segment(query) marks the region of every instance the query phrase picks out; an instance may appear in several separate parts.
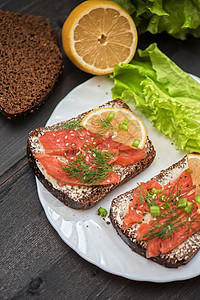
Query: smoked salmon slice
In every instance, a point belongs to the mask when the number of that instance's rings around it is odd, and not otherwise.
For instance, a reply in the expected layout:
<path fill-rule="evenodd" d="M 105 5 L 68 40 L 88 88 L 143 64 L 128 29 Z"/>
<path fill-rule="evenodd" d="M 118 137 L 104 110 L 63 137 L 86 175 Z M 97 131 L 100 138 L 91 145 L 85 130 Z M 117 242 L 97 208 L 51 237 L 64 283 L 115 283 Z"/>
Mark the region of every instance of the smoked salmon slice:
<path fill-rule="evenodd" d="M 57 158 L 53 156 L 43 153 L 37 153 L 39 154 L 34 154 L 34 157 L 43 165 L 46 170 L 47 173 L 55 179 L 57 180 L 60 186 L 67 185 L 73 185 L 71 186 L 79 185 L 77 186 L 83 185 L 87 185 L 89 184 L 84 184 L 80 181 L 77 178 L 68 176 L 66 172 L 63 170 L 62 165 L 64 168 L 65 164 L 65 163 L 62 162 Z M 103 180 L 100 182 L 95 183 L 95 185 L 103 185 L 114 184 L 118 182 L 119 182 L 119 178 L 117 174 L 114 172 L 108 176 Z"/>

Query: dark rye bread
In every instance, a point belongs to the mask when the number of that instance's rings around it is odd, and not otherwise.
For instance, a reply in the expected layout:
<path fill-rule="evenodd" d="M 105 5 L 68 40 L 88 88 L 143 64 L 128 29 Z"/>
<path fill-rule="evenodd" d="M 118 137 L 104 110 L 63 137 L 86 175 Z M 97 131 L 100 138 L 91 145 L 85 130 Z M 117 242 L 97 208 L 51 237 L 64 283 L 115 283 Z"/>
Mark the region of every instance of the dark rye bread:
<path fill-rule="evenodd" d="M 55 43 L 28 32 L 23 26 L 15 26 L 15 22 L 12 22 L 9 17 L 5 17 L 4 13 L 0 12 L 0 27 L 1 29 L 0 40 L 0 111 L 7 119 L 25 117 L 30 113 L 36 110 L 46 101 L 61 73 L 63 66 L 62 56 L 58 47 Z"/>
<path fill-rule="evenodd" d="M 134 225 L 130 228 L 122 231 L 122 227 L 125 215 L 128 213 L 128 208 L 134 196 L 135 188 L 119 196 L 112 201 L 110 209 L 110 218 L 113 225 L 119 235 L 126 244 L 135 252 L 146 258 L 146 249 L 147 243 L 144 241 L 137 242 L 136 239 L 138 224 Z M 160 254 L 159 256 L 150 258 L 149 259 L 163 266 L 170 268 L 176 268 L 189 262 L 195 255 L 199 251 L 200 247 L 200 231 L 188 238 L 180 245 L 176 248 L 166 254 Z M 161 171 L 158 175 L 154 177 L 157 182 L 163 186 L 173 179 L 177 178 L 183 170 L 188 168 L 186 156 L 183 159 L 169 167 L 168 169 Z"/>
<path fill-rule="evenodd" d="M 15 27 L 20 26 L 22 26 L 27 32 L 55 43 L 57 44 L 58 43 L 58 39 L 56 30 L 53 28 L 48 20 L 41 16 L 39 16 L 24 14 L 16 12 L 13 12 L 0 10 L 0 17 L 8 20 L 13 23 Z"/>
<path fill-rule="evenodd" d="M 29 163 L 34 173 L 45 187 L 48 190 L 57 198 L 61 201 L 66 205 L 75 209 L 87 209 L 93 206 L 105 196 L 112 190 L 118 186 L 126 182 L 140 173 L 149 166 L 153 161 L 156 153 L 152 144 L 148 138 L 146 144 L 147 152 L 147 156 L 140 161 L 129 166 L 123 167 L 119 165 L 115 164 L 112 168 L 118 169 L 117 173 L 120 178 L 120 182 L 116 184 L 112 184 L 104 186 L 100 186 L 96 185 L 88 187 L 84 186 L 80 187 L 74 186 L 69 186 L 59 187 L 56 183 L 52 178 L 47 178 L 47 174 L 45 174 L 45 171 L 41 164 L 34 158 L 34 154 L 42 151 L 39 140 L 40 136 L 47 131 L 54 129 L 56 130 L 57 126 L 65 124 L 67 122 L 63 122 L 52 126 L 39 128 L 33 131 L 29 135 L 27 145 L 27 154 Z M 119 99 L 115 99 L 101 106 L 102 107 L 123 107 L 129 109 L 127 105 L 123 101 Z M 74 118 L 67 121 L 78 119 L 81 118 L 89 112 L 86 112 Z"/>

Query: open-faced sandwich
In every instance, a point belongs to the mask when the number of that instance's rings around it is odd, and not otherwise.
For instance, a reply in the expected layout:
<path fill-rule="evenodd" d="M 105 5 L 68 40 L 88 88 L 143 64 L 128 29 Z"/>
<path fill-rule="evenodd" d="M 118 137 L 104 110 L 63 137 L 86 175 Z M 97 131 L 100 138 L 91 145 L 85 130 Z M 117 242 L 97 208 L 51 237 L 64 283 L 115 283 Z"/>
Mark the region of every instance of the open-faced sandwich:
<path fill-rule="evenodd" d="M 172 268 L 188 263 L 200 249 L 200 153 L 189 153 L 181 160 L 159 174 L 147 182 L 138 184 L 138 187 L 119 196 L 112 201 L 110 212 L 111 221 L 118 234 L 133 251 L 164 266 Z"/>
<path fill-rule="evenodd" d="M 121 184 L 134 177 L 145 169 L 153 162 L 155 155 L 155 151 L 153 146 L 147 135 L 146 129 L 143 123 L 136 115 L 132 113 L 127 105 L 121 99 L 115 99 L 105 104 L 98 108 L 82 114 L 65 122 L 60 123 L 52 126 L 39 128 L 31 132 L 28 139 L 27 146 L 28 161 L 35 174 L 46 188 L 56 197 L 65 204 L 76 209 L 86 209 L 92 207 L 96 202 L 100 200 L 109 192 Z"/>

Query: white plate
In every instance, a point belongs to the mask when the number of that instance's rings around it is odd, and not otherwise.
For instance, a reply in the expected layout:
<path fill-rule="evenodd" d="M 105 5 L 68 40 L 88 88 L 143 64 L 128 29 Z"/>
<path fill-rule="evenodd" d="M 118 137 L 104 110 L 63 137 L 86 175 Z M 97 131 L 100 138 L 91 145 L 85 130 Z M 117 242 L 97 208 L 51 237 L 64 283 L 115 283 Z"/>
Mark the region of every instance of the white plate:
<path fill-rule="evenodd" d="M 192 278 L 200 274 L 200 252 L 188 264 L 177 269 L 167 269 L 134 253 L 120 238 L 111 224 L 107 224 L 108 218 L 104 219 L 97 215 L 97 209 L 101 206 L 105 208 L 109 211 L 110 204 L 113 198 L 135 187 L 137 182 L 146 181 L 158 173 L 183 157 L 185 153 L 176 149 L 168 138 L 158 132 L 150 123 L 150 122 L 138 113 L 136 114 L 143 119 L 147 128 L 148 134 L 154 145 L 157 153 L 155 160 L 151 166 L 141 174 L 127 183 L 108 194 L 105 199 L 94 207 L 85 211 L 75 210 L 67 207 L 59 201 L 46 190 L 41 183 L 37 180 L 37 187 L 40 200 L 49 221 L 66 244 L 76 251 L 80 256 L 104 270 L 111 273 L 122 276 L 129 279 L 144 281 L 161 282 L 167 282 Z M 73 90 L 58 104 L 46 125 L 51 125 L 78 115 L 83 112 L 96 107 L 112 99 L 111 88 L 113 85 L 113 81 L 105 76 L 97 76 L 90 79 Z"/>

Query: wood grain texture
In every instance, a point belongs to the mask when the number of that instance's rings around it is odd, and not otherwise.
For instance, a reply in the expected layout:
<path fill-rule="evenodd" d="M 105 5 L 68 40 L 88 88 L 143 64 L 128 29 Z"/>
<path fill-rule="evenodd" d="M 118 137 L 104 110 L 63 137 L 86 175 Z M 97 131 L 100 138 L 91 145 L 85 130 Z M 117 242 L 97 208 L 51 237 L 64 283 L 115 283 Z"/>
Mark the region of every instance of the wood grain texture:
<path fill-rule="evenodd" d="M 92 76 L 77 69 L 67 58 L 63 52 L 64 62 L 64 71 L 49 100 L 41 107 L 39 111 L 25 120 L 17 121 L 9 121 L 0 115 L 0 173 L 1 177 L 0 186 L 1 223 L 0 234 L 1 260 L 1 276 L 0 299 L 76 299 L 98 300 L 103 299 L 110 300 L 133 299 L 137 300 L 150 299 L 169 300 L 190 299 L 195 300 L 199 299 L 199 277 L 184 281 L 159 284 L 133 281 L 107 273 L 95 266 L 84 260 L 63 242 L 49 223 L 40 204 L 37 194 L 34 176 L 29 168 L 26 157 L 26 144 L 28 133 L 32 130 L 45 124 L 54 109 L 61 99 L 76 86 Z M 178 64 L 184 70 L 200 77 L 200 62 L 199 58 L 200 46 L 200 39 L 195 39 L 191 37 L 186 41 L 180 41 L 163 34 L 156 36 L 145 34 L 139 40 L 139 47 L 143 49 L 152 42 L 157 42 L 160 49 Z M 50 20 L 54 28 L 58 31 L 59 39 L 61 47 L 61 29 L 64 21 L 72 8 L 82 1 L 72 0 L 61 0 L 57 1 L 51 0 L 0 0 L 0 9 L 40 15 Z"/>

